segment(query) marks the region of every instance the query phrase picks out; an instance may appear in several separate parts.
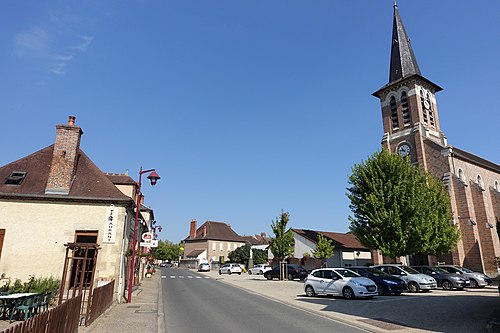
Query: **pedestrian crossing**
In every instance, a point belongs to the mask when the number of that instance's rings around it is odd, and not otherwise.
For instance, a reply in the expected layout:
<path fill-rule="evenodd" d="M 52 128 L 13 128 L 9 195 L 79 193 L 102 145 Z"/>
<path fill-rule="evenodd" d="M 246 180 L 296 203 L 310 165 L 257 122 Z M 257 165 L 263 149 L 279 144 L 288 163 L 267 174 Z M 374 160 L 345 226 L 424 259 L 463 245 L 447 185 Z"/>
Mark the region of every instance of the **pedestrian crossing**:
<path fill-rule="evenodd" d="M 201 279 L 208 279 L 211 277 L 205 276 L 204 277 L 200 276 L 186 275 L 187 276 L 181 275 L 172 275 L 168 276 L 166 275 L 162 275 L 161 278 L 164 279 Z"/>

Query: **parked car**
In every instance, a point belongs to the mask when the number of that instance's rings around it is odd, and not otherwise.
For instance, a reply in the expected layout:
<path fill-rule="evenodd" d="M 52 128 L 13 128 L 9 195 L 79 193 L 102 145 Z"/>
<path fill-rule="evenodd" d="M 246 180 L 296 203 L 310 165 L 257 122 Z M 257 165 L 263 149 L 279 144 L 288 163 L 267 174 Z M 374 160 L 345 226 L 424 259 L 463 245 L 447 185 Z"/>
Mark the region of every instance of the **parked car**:
<path fill-rule="evenodd" d="M 437 289 L 437 283 L 435 279 L 427 275 L 423 274 L 408 266 L 403 265 L 399 264 L 386 264 L 382 265 L 372 266 L 381 270 L 386 273 L 399 278 L 403 280 L 407 283 L 408 291 L 414 293 L 421 291 L 427 292 L 433 289 Z"/>
<path fill-rule="evenodd" d="M 446 270 L 451 273 L 464 276 L 470 279 L 470 287 L 473 288 L 484 288 L 484 287 L 492 284 L 492 279 L 488 276 L 482 273 L 473 271 L 464 267 L 459 266 L 455 265 L 440 265 L 436 267 L 438 267 Z"/>
<path fill-rule="evenodd" d="M 358 297 L 370 298 L 378 294 L 377 287 L 373 280 L 361 276 L 355 272 L 344 268 L 323 268 L 314 270 L 307 277 L 304 282 L 304 287 L 306 295 L 310 297 L 320 294 L 340 295 L 349 300 Z"/>
<path fill-rule="evenodd" d="M 296 279 L 303 280 L 307 277 L 307 271 L 303 268 L 299 266 L 295 265 L 287 265 L 287 276 L 284 277 L 290 280 Z M 272 280 L 274 278 L 280 278 L 280 266 L 278 266 L 274 268 L 265 272 L 264 273 L 264 277 L 268 279 L 268 280 Z"/>
<path fill-rule="evenodd" d="M 167 267 L 167 263 L 165 262 L 163 262 L 159 264 L 159 267 Z"/>
<path fill-rule="evenodd" d="M 250 270 L 249 268 L 248 272 L 251 276 L 253 274 L 262 275 L 267 271 L 272 269 L 272 267 L 268 265 L 260 264 L 256 264 L 258 265 L 254 265 Z"/>
<path fill-rule="evenodd" d="M 378 269 L 370 267 L 360 266 L 350 267 L 348 268 L 362 276 L 370 279 L 375 282 L 377 286 L 378 294 L 381 295 L 387 294 L 391 295 L 399 295 L 403 292 L 407 290 L 407 285 L 405 281 L 401 279 L 388 274 Z"/>
<path fill-rule="evenodd" d="M 219 270 L 219 274 L 228 274 L 230 275 L 234 273 L 240 275 L 241 275 L 242 271 L 242 270 L 239 264 L 231 263 L 226 263 L 228 264 L 224 264 Z"/>
<path fill-rule="evenodd" d="M 451 273 L 444 269 L 439 267 L 421 266 L 410 266 L 418 271 L 422 273 L 433 277 L 437 282 L 437 286 L 441 287 L 445 290 L 451 290 L 455 288 L 462 291 L 465 287 L 470 287 L 470 279 L 464 276 Z"/>
<path fill-rule="evenodd" d="M 201 263 L 198 268 L 198 271 L 201 272 L 206 272 L 210 271 L 210 265 L 207 263 Z"/>

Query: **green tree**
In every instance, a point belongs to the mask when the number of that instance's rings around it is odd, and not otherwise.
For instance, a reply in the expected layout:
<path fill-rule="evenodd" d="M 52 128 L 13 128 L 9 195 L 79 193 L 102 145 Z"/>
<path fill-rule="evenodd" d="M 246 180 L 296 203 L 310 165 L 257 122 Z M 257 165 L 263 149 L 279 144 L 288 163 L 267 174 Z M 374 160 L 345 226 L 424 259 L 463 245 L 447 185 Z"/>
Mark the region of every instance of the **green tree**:
<path fill-rule="evenodd" d="M 321 234 L 318 234 L 318 241 L 316 244 L 315 248 L 312 252 L 314 258 L 322 260 L 324 264 L 325 263 L 327 259 L 333 256 L 334 252 L 334 245 L 331 244 L 332 240 L 326 237 Z"/>
<path fill-rule="evenodd" d="M 179 257 L 181 252 L 180 248 L 181 248 L 180 244 L 176 244 L 167 240 L 165 241 L 160 240 L 158 243 L 158 246 L 154 251 L 155 258 L 161 260 L 176 261 Z"/>
<path fill-rule="evenodd" d="M 354 216 L 349 216 L 350 224 L 350 229 L 363 245 L 380 250 L 384 255 L 394 258 L 405 255 L 418 254 L 432 254 L 437 255 L 450 252 L 456 245 L 460 237 L 459 229 L 452 224 L 452 216 L 450 210 L 450 199 L 442 182 L 437 180 L 430 174 L 411 164 L 408 158 L 383 150 L 376 153 L 361 164 L 353 166 L 353 172 L 349 179 L 349 186 L 347 195 L 351 201 L 350 206 Z"/>
<path fill-rule="evenodd" d="M 289 221 L 289 213 L 282 211 L 280 216 L 276 218 L 276 221 L 273 220 L 271 227 L 275 237 L 271 238 L 269 248 L 273 254 L 275 258 L 281 261 L 285 258 L 292 254 L 294 251 L 293 236 L 293 232 L 290 230 L 287 231 L 287 225 Z"/>
<path fill-rule="evenodd" d="M 247 265 L 250 257 L 250 247 L 247 243 L 246 245 L 239 247 L 228 254 L 228 257 L 231 262 Z"/>
<path fill-rule="evenodd" d="M 255 249 L 252 250 L 253 254 L 253 261 L 254 265 L 260 264 L 264 264 L 268 262 L 268 254 L 267 250 Z"/>

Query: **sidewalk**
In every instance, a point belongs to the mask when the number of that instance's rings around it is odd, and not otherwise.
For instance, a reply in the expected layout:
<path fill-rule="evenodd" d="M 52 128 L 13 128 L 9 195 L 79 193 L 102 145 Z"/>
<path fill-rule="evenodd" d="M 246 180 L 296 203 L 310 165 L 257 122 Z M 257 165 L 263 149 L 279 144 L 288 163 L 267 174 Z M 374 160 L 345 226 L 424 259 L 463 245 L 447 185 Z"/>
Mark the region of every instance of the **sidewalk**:
<path fill-rule="evenodd" d="M 152 332 L 165 333 L 163 313 L 163 306 L 161 286 L 161 272 L 159 269 L 156 274 L 151 278 L 143 278 L 140 288 L 133 292 L 132 303 L 115 303 L 103 314 L 98 318 L 88 327 L 80 326 L 78 332 L 81 333 L 114 333 L 118 332 L 122 333 L 133 332 Z"/>

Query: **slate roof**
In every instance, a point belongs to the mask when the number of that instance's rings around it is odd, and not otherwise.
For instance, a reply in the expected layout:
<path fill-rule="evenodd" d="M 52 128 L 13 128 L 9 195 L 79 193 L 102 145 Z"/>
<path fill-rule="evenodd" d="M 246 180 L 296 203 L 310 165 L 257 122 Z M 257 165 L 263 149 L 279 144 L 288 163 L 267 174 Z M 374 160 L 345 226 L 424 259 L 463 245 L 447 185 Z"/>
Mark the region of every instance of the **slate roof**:
<path fill-rule="evenodd" d="M 49 176 L 54 144 L 4 166 L 0 167 L 0 198 L 8 197 L 13 198 L 18 197 L 42 199 L 83 200 L 89 200 L 121 202 L 133 203 L 132 199 L 123 194 L 112 182 L 90 159 L 81 149 L 78 149 L 78 162 L 74 180 L 71 186 L 69 194 L 65 195 L 55 194 L 45 194 L 46 185 Z M 5 179 L 14 171 L 27 172 L 26 177 L 20 185 L 11 185 L 5 184 Z"/>
<path fill-rule="evenodd" d="M 189 236 L 184 240 L 187 242 L 191 241 L 208 240 L 219 240 L 226 241 L 245 242 L 243 238 L 238 235 L 227 223 L 211 221 L 207 221 L 198 228 L 196 232 L 195 237 L 191 239 Z"/>
<path fill-rule="evenodd" d="M 362 245 L 359 241 L 353 234 L 349 233 L 340 233 L 319 231 L 303 229 L 298 229 L 292 228 L 292 231 L 306 238 L 315 243 L 318 243 L 319 234 L 321 234 L 331 240 L 332 240 L 332 244 L 338 248 L 355 249 L 369 249 Z"/>

